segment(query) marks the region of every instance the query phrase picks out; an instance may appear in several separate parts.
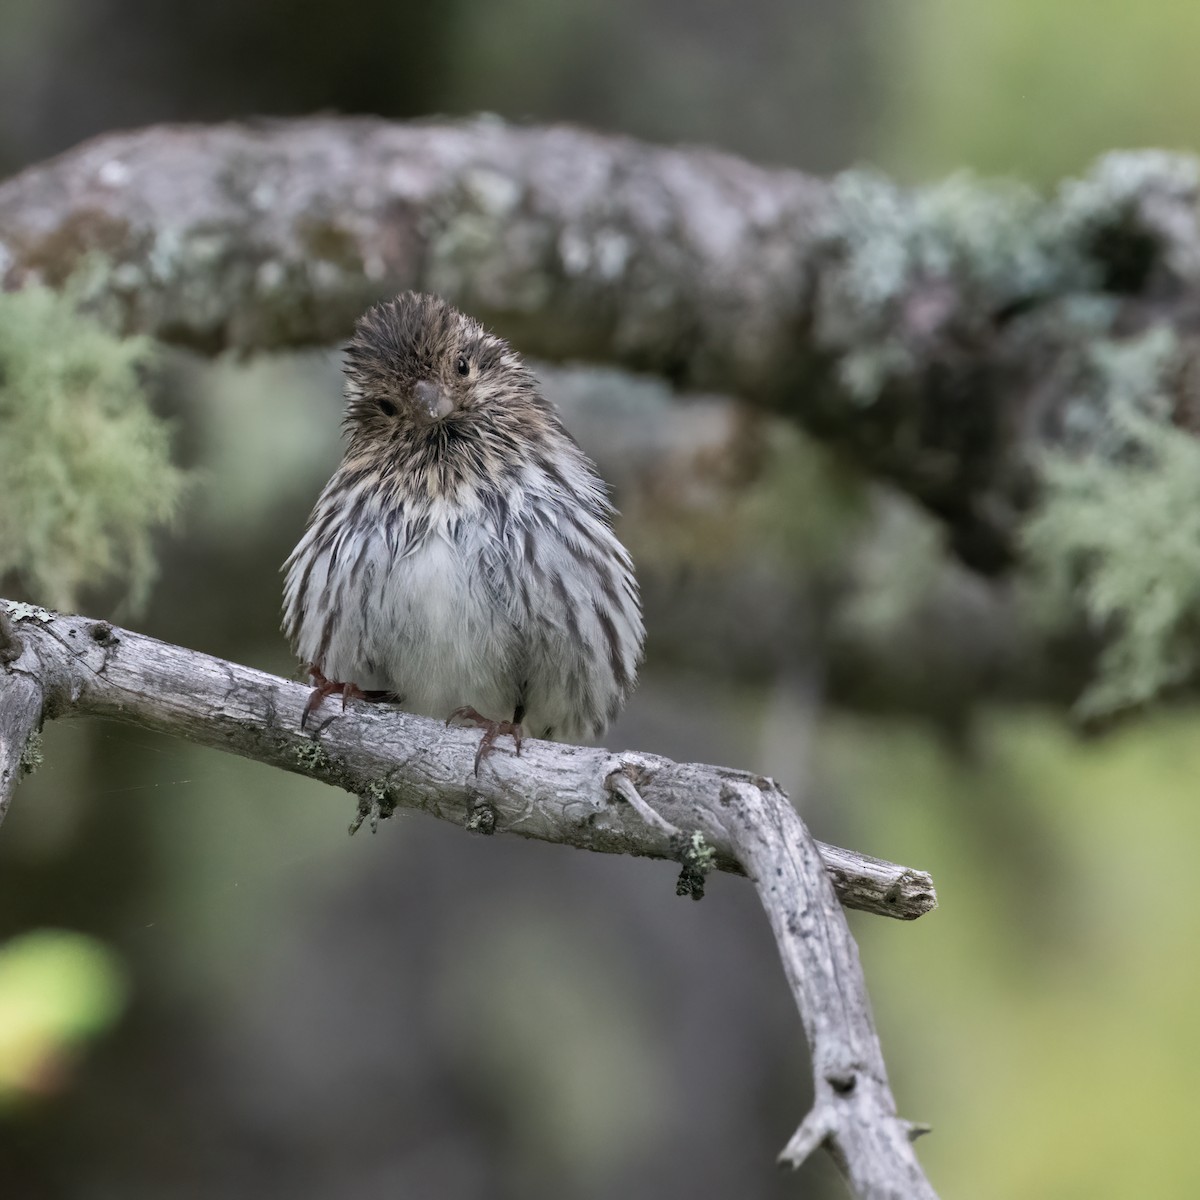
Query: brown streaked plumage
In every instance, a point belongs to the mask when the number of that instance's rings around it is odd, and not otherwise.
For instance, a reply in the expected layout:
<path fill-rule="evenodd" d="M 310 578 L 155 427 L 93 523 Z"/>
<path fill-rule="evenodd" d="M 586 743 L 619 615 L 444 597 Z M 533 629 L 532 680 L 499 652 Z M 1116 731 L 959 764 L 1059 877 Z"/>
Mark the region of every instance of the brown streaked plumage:
<path fill-rule="evenodd" d="M 347 350 L 346 453 L 317 502 L 303 537 L 286 563 L 284 630 L 316 683 L 309 711 L 328 694 L 391 698 L 409 710 L 445 719 L 457 716 L 485 726 L 481 756 L 500 733 L 531 736 L 574 740 L 598 737 L 620 708 L 635 678 L 644 639 L 638 593 L 629 556 L 611 531 L 613 512 L 593 465 L 571 438 L 518 355 L 503 341 L 435 296 L 406 293 L 365 313 Z"/>

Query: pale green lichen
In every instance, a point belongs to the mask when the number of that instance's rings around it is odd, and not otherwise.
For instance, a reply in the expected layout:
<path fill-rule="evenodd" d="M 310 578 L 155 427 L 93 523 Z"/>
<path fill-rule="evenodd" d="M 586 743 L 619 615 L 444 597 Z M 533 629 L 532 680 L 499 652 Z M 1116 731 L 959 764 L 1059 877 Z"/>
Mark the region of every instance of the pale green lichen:
<path fill-rule="evenodd" d="M 1044 458 L 1042 499 L 1024 526 L 1023 541 L 1043 614 L 1082 612 L 1105 643 L 1094 679 L 1077 704 L 1081 715 L 1091 719 L 1144 703 L 1196 674 L 1200 655 L 1200 440 L 1171 424 L 1169 386 L 1179 367 L 1179 346 L 1169 330 L 1154 330 L 1132 341 L 1096 343 L 1080 381 L 1079 409 L 1092 414 L 1084 432 Z"/>
<path fill-rule="evenodd" d="M 44 758 L 42 733 L 36 730 L 30 734 L 22 751 L 19 764 L 20 771 L 23 776 L 32 774 L 43 762 Z"/>
<path fill-rule="evenodd" d="M 689 843 L 689 856 L 698 869 L 706 871 L 712 870 L 715 863 L 716 852 L 706 841 L 702 833 L 697 830 L 692 833 Z"/>
<path fill-rule="evenodd" d="M 1100 158 L 1085 177 L 1064 182 L 1058 191 L 1055 219 L 1062 232 L 1085 238 L 1112 224 L 1117 219 L 1147 205 L 1178 204 L 1187 209 L 1194 208 L 1200 188 L 1200 163 L 1192 156 L 1154 149 L 1112 152 Z"/>
<path fill-rule="evenodd" d="M 134 607 L 144 600 L 154 573 L 152 533 L 172 518 L 182 489 L 183 475 L 170 461 L 169 429 L 149 408 L 144 377 L 152 347 L 146 339 L 114 337 L 98 320 L 80 312 L 72 288 L 59 293 L 38 286 L 0 296 L 0 473 L 5 499 L 0 509 L 0 576 L 17 575 L 27 589 L 57 609 L 74 609 L 84 587 L 116 582 Z"/>
<path fill-rule="evenodd" d="M 872 170 L 851 170 L 834 179 L 828 215 L 818 229 L 817 252 L 829 260 L 820 272 L 816 308 L 818 340 L 837 355 L 836 374 L 847 398 L 860 405 L 873 404 L 889 381 L 918 371 L 923 338 L 944 319 L 959 329 L 987 328 L 996 315 L 1055 298 L 1053 318 L 1058 333 L 1105 334 L 1115 310 L 1112 289 L 1134 288 L 1159 259 L 1174 265 L 1173 238 L 1187 223 L 1172 223 L 1173 212 L 1190 213 L 1200 184 L 1200 168 L 1194 158 L 1157 151 L 1105 155 L 1082 179 L 1068 182 L 1050 199 L 1014 181 L 983 181 L 964 174 L 909 192 Z"/>
<path fill-rule="evenodd" d="M 829 217 L 819 231 L 820 248 L 834 258 L 836 264 L 822 273 L 817 312 L 819 338 L 841 354 L 837 375 L 848 396 L 859 404 L 872 404 L 890 377 L 906 374 L 917 365 L 900 312 L 913 298 L 915 286 L 953 279 L 958 301 L 980 317 L 1060 284 L 1069 266 L 1042 217 L 1046 204 L 1033 189 L 1012 182 L 984 182 L 961 174 L 939 184 L 909 192 L 874 171 L 856 170 L 839 175 L 832 184 L 833 198 Z"/>
<path fill-rule="evenodd" d="M 373 834 L 377 832 L 380 819 L 389 819 L 394 811 L 395 805 L 390 793 L 390 787 L 386 780 L 374 780 L 358 794 L 358 805 L 355 817 L 350 824 L 348 831 L 350 835 L 354 835 L 365 821 L 369 822 Z"/>
<path fill-rule="evenodd" d="M 481 798 L 476 796 L 470 804 L 464 827 L 468 831 L 490 836 L 496 831 L 497 815 L 494 807 Z"/>
<path fill-rule="evenodd" d="M 824 235 L 841 245 L 843 256 L 839 279 L 844 320 L 856 322 L 887 317 L 896 303 L 908 295 L 914 278 L 954 277 L 970 288 L 999 302 L 1043 290 L 1057 282 L 1061 273 L 1053 242 L 1041 227 L 1045 203 L 1033 189 L 1011 181 L 980 181 L 965 173 L 909 193 L 876 172 L 857 170 L 838 175 L 833 184 L 833 222 L 824 229 Z"/>
<path fill-rule="evenodd" d="M 556 280 L 554 272 L 559 259 L 548 228 L 539 218 L 521 213 L 524 187 L 516 178 L 491 168 L 480 167 L 465 171 L 450 194 L 430 208 L 423 226 L 427 238 L 426 279 L 431 291 L 471 298 L 478 304 L 498 306 L 531 313 L 540 312 L 550 304 Z"/>
<path fill-rule="evenodd" d="M 705 877 L 715 867 L 716 859 L 715 849 L 709 845 L 701 832 L 697 830 L 682 838 L 682 843 L 678 846 L 677 857 L 682 866 L 676 888 L 676 894 L 680 896 L 688 896 L 697 901 L 703 898 L 705 891 Z"/>
<path fill-rule="evenodd" d="M 53 619 L 53 614 L 43 607 L 22 602 L 6 602 L 9 614 L 14 621 L 33 620 L 42 623 L 47 623 Z"/>
<path fill-rule="evenodd" d="M 331 764 L 331 760 L 322 746 L 314 741 L 305 741 L 296 745 L 292 751 L 293 756 L 300 765 L 307 771 L 311 772 L 328 769 Z"/>

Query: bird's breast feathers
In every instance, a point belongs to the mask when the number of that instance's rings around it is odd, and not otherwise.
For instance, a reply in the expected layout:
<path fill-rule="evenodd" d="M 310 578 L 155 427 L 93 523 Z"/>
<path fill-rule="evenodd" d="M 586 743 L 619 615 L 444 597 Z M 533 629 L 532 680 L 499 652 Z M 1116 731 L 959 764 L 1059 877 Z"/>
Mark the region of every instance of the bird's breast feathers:
<path fill-rule="evenodd" d="M 533 735 L 596 736 L 608 721 L 634 679 L 642 638 L 641 618 L 629 559 L 599 510 L 565 501 L 552 482 L 541 488 L 524 486 L 374 514 L 345 528 L 321 525 L 319 504 L 309 532 L 288 564 L 288 621 L 299 654 L 335 679 L 351 679 L 362 688 L 395 691 L 409 710 L 441 717 L 463 704 L 506 718 L 518 704 L 529 709 L 528 728 Z"/>

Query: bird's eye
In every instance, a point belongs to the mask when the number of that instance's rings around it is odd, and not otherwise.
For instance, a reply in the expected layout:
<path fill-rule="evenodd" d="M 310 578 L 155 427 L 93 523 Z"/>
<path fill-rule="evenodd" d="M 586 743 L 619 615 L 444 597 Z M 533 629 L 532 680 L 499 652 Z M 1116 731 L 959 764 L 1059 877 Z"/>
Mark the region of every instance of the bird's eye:
<path fill-rule="evenodd" d="M 391 417 L 396 415 L 396 408 L 390 401 L 384 400 L 379 400 L 379 408 L 386 416 Z"/>
<path fill-rule="evenodd" d="M 457 360 L 456 364 L 456 368 L 460 376 L 467 376 L 470 370 L 470 366 L 468 360 L 465 356 L 460 355 Z"/>

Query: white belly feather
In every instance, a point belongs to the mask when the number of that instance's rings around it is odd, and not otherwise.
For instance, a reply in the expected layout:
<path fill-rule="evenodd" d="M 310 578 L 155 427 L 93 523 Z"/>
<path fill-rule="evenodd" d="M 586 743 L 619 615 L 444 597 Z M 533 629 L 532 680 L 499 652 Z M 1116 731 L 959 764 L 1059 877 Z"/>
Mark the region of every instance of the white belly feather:
<path fill-rule="evenodd" d="M 611 718 L 636 674 L 643 633 L 635 586 L 626 555 L 605 521 L 584 511 L 560 522 L 552 505 L 533 506 L 534 487 L 512 494 L 504 523 L 477 503 L 433 504 L 413 518 L 388 523 L 370 496 L 355 520 L 342 525 L 335 517 L 355 510 L 358 498 L 340 496 L 336 480 L 321 498 L 304 537 L 286 565 L 285 626 L 299 656 L 331 680 L 396 694 L 406 710 L 439 719 L 466 705 L 493 719 L 510 720 L 522 705 L 527 733 L 576 740 L 597 736 Z"/>
<path fill-rule="evenodd" d="M 455 545 L 436 524 L 426 539 L 402 557 L 393 556 L 382 529 L 372 529 L 365 547 L 361 538 L 348 538 L 326 551 L 316 551 L 324 560 L 315 566 L 310 587 L 329 583 L 328 558 L 336 553 L 331 590 L 335 611 L 324 655 L 320 655 L 325 616 L 308 604 L 302 618 L 296 646 L 301 657 L 319 663 L 330 680 L 352 681 L 364 689 L 395 691 L 406 710 L 443 719 L 456 708 L 467 704 L 496 719 L 510 719 L 516 702 L 515 660 L 519 652 L 519 631 L 501 608 L 483 592 L 484 579 L 478 565 L 483 530 Z"/>

